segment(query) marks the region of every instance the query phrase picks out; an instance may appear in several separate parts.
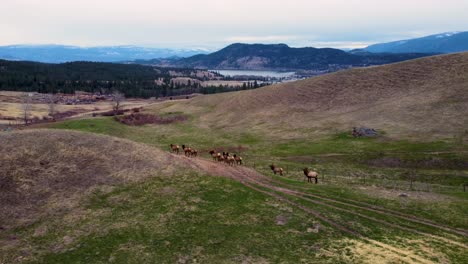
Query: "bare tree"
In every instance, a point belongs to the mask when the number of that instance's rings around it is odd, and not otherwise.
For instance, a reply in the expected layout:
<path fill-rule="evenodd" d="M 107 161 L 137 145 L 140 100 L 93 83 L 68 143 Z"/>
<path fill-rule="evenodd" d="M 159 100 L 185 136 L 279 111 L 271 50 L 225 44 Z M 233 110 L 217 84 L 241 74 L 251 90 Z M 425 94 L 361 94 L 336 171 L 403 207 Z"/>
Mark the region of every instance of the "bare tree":
<path fill-rule="evenodd" d="M 56 112 L 55 106 L 57 99 L 55 94 L 48 94 L 47 100 L 48 104 L 48 115 L 53 118 L 53 117 Z"/>
<path fill-rule="evenodd" d="M 113 110 L 115 111 L 119 111 L 121 103 L 125 100 L 125 95 L 118 91 L 114 91 L 112 95 L 113 105 Z"/>
<path fill-rule="evenodd" d="M 30 93 L 24 93 L 22 96 L 22 108 L 24 124 L 27 125 L 28 125 L 29 115 L 30 117 L 31 108 L 32 94 Z"/>
<path fill-rule="evenodd" d="M 417 172 L 414 170 L 410 170 L 406 172 L 405 171 L 404 175 L 407 180 L 408 180 L 409 184 L 409 190 L 413 190 L 413 187 L 414 183 L 417 179 Z"/>

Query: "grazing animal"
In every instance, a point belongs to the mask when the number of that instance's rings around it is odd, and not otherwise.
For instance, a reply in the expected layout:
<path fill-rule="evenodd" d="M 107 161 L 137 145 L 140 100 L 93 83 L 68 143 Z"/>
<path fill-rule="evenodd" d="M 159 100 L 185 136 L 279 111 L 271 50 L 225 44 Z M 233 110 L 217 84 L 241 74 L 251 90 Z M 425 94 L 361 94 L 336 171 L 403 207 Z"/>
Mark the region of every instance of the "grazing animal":
<path fill-rule="evenodd" d="M 222 162 L 225 160 L 223 155 L 220 154 L 222 153 L 217 153 L 217 161 Z"/>
<path fill-rule="evenodd" d="M 184 145 L 182 145 L 182 148 L 184 151 L 185 156 L 189 156 L 187 157 L 191 156 L 191 150 L 193 150 L 189 147 Z"/>
<path fill-rule="evenodd" d="M 170 144 L 170 149 L 171 147 L 172 152 L 179 154 L 179 151 L 180 147 L 178 145 Z"/>
<path fill-rule="evenodd" d="M 283 171 L 285 170 L 281 169 L 283 168 L 277 167 L 274 164 L 270 165 L 270 167 L 271 169 L 275 175 L 278 173 L 282 176 L 283 176 Z"/>
<path fill-rule="evenodd" d="M 218 156 L 219 153 L 216 153 L 215 150 L 210 150 L 209 153 L 215 162 L 217 160 Z"/>
<path fill-rule="evenodd" d="M 243 162 L 242 157 L 238 156 L 235 154 L 234 153 L 234 158 L 236 162 L 237 165 L 242 165 L 242 160 Z"/>
<path fill-rule="evenodd" d="M 308 182 L 312 182 L 312 178 L 316 179 L 315 180 L 315 184 L 319 183 L 318 182 L 318 173 L 316 171 L 310 170 L 308 169 L 310 168 L 304 168 L 303 170 L 305 177 L 306 179 L 307 177 Z"/>
<path fill-rule="evenodd" d="M 235 158 L 232 156 L 228 155 L 226 158 L 226 160 L 225 160 L 228 165 L 232 165 L 231 166 L 235 164 Z"/>
<path fill-rule="evenodd" d="M 191 149 L 191 151 L 190 155 L 193 157 L 197 157 L 198 153 L 199 152 L 195 149 Z"/>

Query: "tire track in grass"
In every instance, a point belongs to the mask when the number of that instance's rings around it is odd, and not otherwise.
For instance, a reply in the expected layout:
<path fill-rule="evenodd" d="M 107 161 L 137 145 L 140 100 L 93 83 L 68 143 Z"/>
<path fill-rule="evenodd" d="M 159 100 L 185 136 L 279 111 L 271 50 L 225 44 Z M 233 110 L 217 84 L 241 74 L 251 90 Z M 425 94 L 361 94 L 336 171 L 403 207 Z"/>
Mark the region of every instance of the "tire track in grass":
<path fill-rule="evenodd" d="M 390 245 L 375 240 L 365 236 L 356 231 L 346 227 L 326 217 L 319 212 L 308 207 L 292 201 L 283 196 L 273 192 L 279 192 L 286 195 L 290 195 L 303 200 L 358 216 L 385 225 L 426 236 L 466 248 L 466 245 L 427 233 L 412 229 L 359 213 L 318 201 L 307 198 L 308 194 L 272 185 L 272 180 L 248 168 L 242 167 L 235 167 L 217 163 L 203 159 L 191 159 L 187 158 L 194 167 L 207 172 L 212 175 L 228 177 L 238 181 L 242 184 L 249 188 L 278 199 L 313 215 L 322 221 L 345 233 L 352 235 L 374 245 L 390 251 L 399 255 L 399 256 L 411 258 L 413 261 L 417 261 L 423 263 L 433 263 L 433 262 L 416 255 L 412 252 L 394 247 Z M 370 211 L 388 216 L 393 216 L 395 215 L 373 209 Z M 263 190 L 253 186 L 253 184 L 258 185 L 270 191 Z M 333 199 L 327 198 L 331 202 L 340 202 Z M 368 210 L 368 208 L 362 207 L 358 208 Z M 348 206 L 348 204 L 341 202 L 343 204 Z M 435 227 L 439 227 L 437 224 Z"/>
<path fill-rule="evenodd" d="M 457 246 L 468 249 L 468 246 L 462 243 L 455 241 L 439 236 L 407 227 L 396 224 L 370 216 L 325 203 L 307 198 L 307 196 L 315 196 L 304 193 L 276 186 L 259 181 L 254 179 L 250 179 L 260 186 L 286 194 L 291 195 L 300 199 L 340 211 L 355 215 L 359 217 L 392 227 L 409 232 L 425 236 Z M 369 211 L 380 214 L 386 216 L 394 216 L 377 210 L 356 206 L 356 207 L 360 209 Z M 340 203 L 347 206 L 351 206 L 350 204 Z M 330 201 L 335 202 L 333 199 L 327 199 Z"/>
<path fill-rule="evenodd" d="M 338 199 L 316 194 L 306 193 L 300 193 L 303 195 L 335 203 L 360 209 L 374 212 L 389 215 L 410 221 L 425 225 L 444 230 L 444 231 L 453 233 L 467 237 L 468 235 L 468 230 L 463 229 L 459 228 L 454 228 L 443 225 L 424 218 L 414 216 L 414 215 L 407 214 L 377 206 L 367 203 L 346 199 L 344 198 Z M 291 185 L 277 180 L 271 179 L 264 177 L 268 182 L 272 182 L 278 184 L 282 186 L 286 185 L 291 187 Z M 295 189 L 310 190 L 310 189 L 298 186 L 294 186 Z"/>
<path fill-rule="evenodd" d="M 392 246 L 375 240 L 367 237 L 363 235 L 358 232 L 343 226 L 329 219 L 318 212 L 309 208 L 305 206 L 294 202 L 288 199 L 283 196 L 260 189 L 255 187 L 243 180 L 240 180 L 241 184 L 247 187 L 256 191 L 275 198 L 279 200 L 289 204 L 317 217 L 317 218 L 343 232 L 349 234 L 383 249 L 391 252 L 396 254 L 402 258 L 402 260 L 405 259 L 411 263 L 415 261 L 422 263 L 434 263 L 434 262 L 421 257 L 414 254 L 413 252 L 398 248 Z"/>
<path fill-rule="evenodd" d="M 330 198 L 326 196 L 316 194 L 306 193 L 302 193 L 304 195 L 336 203 L 361 209 L 394 216 L 400 218 L 410 221 L 415 222 L 426 225 L 436 228 L 441 229 L 445 231 L 455 233 L 464 236 L 468 236 L 468 230 L 459 228 L 454 228 L 450 227 L 434 222 L 430 220 L 403 213 L 389 209 L 367 203 L 352 200 L 343 198 L 339 199 Z M 285 183 L 275 180 L 270 180 L 273 182 L 285 186 L 283 185 L 292 186 L 289 184 Z M 296 186 L 293 188 L 305 190 L 311 190 L 303 187 Z"/>

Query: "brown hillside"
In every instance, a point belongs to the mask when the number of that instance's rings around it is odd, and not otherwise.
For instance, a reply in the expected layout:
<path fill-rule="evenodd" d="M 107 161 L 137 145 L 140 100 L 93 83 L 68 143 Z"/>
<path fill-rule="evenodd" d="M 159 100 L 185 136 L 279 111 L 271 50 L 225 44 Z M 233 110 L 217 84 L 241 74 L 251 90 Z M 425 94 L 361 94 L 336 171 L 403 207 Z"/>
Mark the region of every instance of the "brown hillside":
<path fill-rule="evenodd" d="M 39 218 L 49 214 L 61 214 L 76 207 L 83 196 L 100 187 L 105 188 L 121 183 L 134 182 L 153 176 L 163 176 L 170 175 L 183 162 L 160 150 L 126 140 L 92 134 L 67 131 L 38 130 L 20 132 L 0 133 L 0 212 L 0 228 L 10 228 L 24 224 L 32 223 Z"/>
<path fill-rule="evenodd" d="M 353 126 L 367 126 L 385 130 L 392 136 L 407 136 L 424 134 L 443 137 L 463 134 L 468 127 L 468 53 L 454 54 L 430 57 L 406 62 L 376 67 L 358 68 L 296 82 L 281 84 L 254 90 L 198 97 L 189 103 L 171 105 L 168 110 L 182 110 L 201 113 L 201 124 L 221 128 L 248 128 L 254 130 L 270 131 L 274 133 L 281 131 L 302 131 L 299 135 L 305 135 L 307 131 L 314 132 L 347 129 Z M 282 133 L 288 136 L 292 133 Z"/>

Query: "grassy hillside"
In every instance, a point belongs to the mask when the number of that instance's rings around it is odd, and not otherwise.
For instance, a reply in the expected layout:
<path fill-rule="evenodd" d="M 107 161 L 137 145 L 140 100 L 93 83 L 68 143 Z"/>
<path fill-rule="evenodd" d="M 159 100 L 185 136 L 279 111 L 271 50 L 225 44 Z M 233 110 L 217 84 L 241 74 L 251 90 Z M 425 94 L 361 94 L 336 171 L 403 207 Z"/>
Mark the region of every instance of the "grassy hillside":
<path fill-rule="evenodd" d="M 208 262 L 253 262 L 286 260 L 297 263 L 302 259 L 317 259 L 334 262 L 347 257 L 338 252 L 329 255 L 315 251 L 314 247 L 329 248 L 334 240 L 340 243 L 343 238 L 337 231 L 324 227 L 319 234 L 307 232 L 307 228 L 318 222 L 303 212 L 293 212 L 291 206 L 250 189 L 231 179 L 206 176 L 207 172 L 193 167 L 192 161 L 170 155 L 152 147 L 117 138 L 69 131 L 34 130 L 23 132 L 0 133 L 0 154 L 0 163 L 2 170 L 0 185 L 0 263 L 87 263 L 108 262 L 125 263 L 158 262 L 168 263 L 193 261 Z M 287 219 L 282 224 L 277 224 L 276 217 Z"/>
<path fill-rule="evenodd" d="M 58 131 L 44 130 L 0 134 L 1 146 L 0 162 L 13 188 L 0 185 L 12 197 L 17 195 L 29 205 L 30 197 L 42 197 L 41 214 L 17 214 L 17 218 L 0 218 L 0 262 L 78 263 L 84 262 L 240 263 L 466 263 L 468 259 L 468 195 L 461 186 L 468 180 L 468 145 L 463 137 L 464 121 L 467 54 L 454 54 L 381 67 L 352 70 L 298 82 L 274 86 L 252 91 L 199 97 L 188 100 L 166 102 L 143 109 L 144 114 L 174 115 L 184 114 L 189 117 L 186 121 L 162 125 L 127 126 L 111 118 L 96 118 L 64 121 L 46 125 Z M 213 149 L 241 154 L 245 166 L 231 166 L 210 161 L 207 151 Z M 356 123 L 376 127 L 381 133 L 377 138 L 352 138 L 348 129 Z M 198 149 L 201 157 L 191 158 L 168 154 L 169 143 L 189 145 Z M 303 167 L 314 167 L 320 174 L 318 185 L 304 182 Z M 26 206 L 3 199 L 5 209 L 21 212 Z M 284 168 L 284 176 L 274 175 L 268 167 L 272 162 Z M 437 131 L 435 121 L 444 118 L 447 129 Z M 42 165 L 48 156 L 57 166 Z M 94 187 L 82 186 L 76 182 L 90 183 Z M 96 177 L 90 177 L 89 171 L 96 172 Z M 77 133 L 68 130 L 77 130 L 91 133 Z M 68 186 L 65 193 L 60 186 Z"/>
<path fill-rule="evenodd" d="M 408 263 L 465 262 L 467 257 L 463 250 L 466 246 L 466 211 L 466 196 L 451 191 L 445 195 L 436 193 L 408 191 L 410 197 L 404 200 L 396 199 L 398 192 L 385 193 L 385 189 L 355 179 L 348 181 L 329 172 L 319 185 L 310 186 L 300 181 L 292 169 L 283 177 L 266 177 L 250 169 L 215 164 L 201 158 L 191 159 L 165 153 L 151 147 L 118 138 L 66 131 L 33 130 L 0 134 L 3 146 L 0 161 L 6 177 L 1 182 L 11 182 L 10 186 L 2 186 L 2 193 L 16 200 L 2 198 L 2 211 L 12 211 L 15 215 L 1 218 L 0 255 L 2 262 L 64 263 L 99 262 L 131 263 L 152 262 L 174 263 L 205 262 L 230 263 L 245 262 L 249 263 L 268 262 L 370 263 L 390 261 Z M 193 140 L 200 140 L 195 131 L 189 131 L 186 123 L 178 127 L 144 126 L 141 130 L 119 124 L 110 118 L 79 121 L 70 121 L 56 125 L 102 133 L 108 133 L 167 148 L 158 130 L 172 129 L 185 130 Z M 267 174 L 261 159 L 257 159 L 257 171 Z M 413 216 L 408 218 L 385 210 L 392 210 Z M 220 175 L 228 178 L 215 177 L 206 175 Z M 428 226 L 424 221 L 433 221 Z"/>
<path fill-rule="evenodd" d="M 200 116 L 201 123 L 216 129 L 236 130 L 245 129 L 283 138 L 298 137 L 307 137 L 324 131 L 350 129 L 355 126 L 366 126 L 385 131 L 389 137 L 413 137 L 419 140 L 431 138 L 462 137 L 466 140 L 468 133 L 468 53 L 462 53 L 425 58 L 384 66 L 354 69 L 317 77 L 301 81 L 276 85 L 249 91 L 199 97 L 188 103 L 169 105 L 164 105 L 164 111 L 186 111 Z"/>

